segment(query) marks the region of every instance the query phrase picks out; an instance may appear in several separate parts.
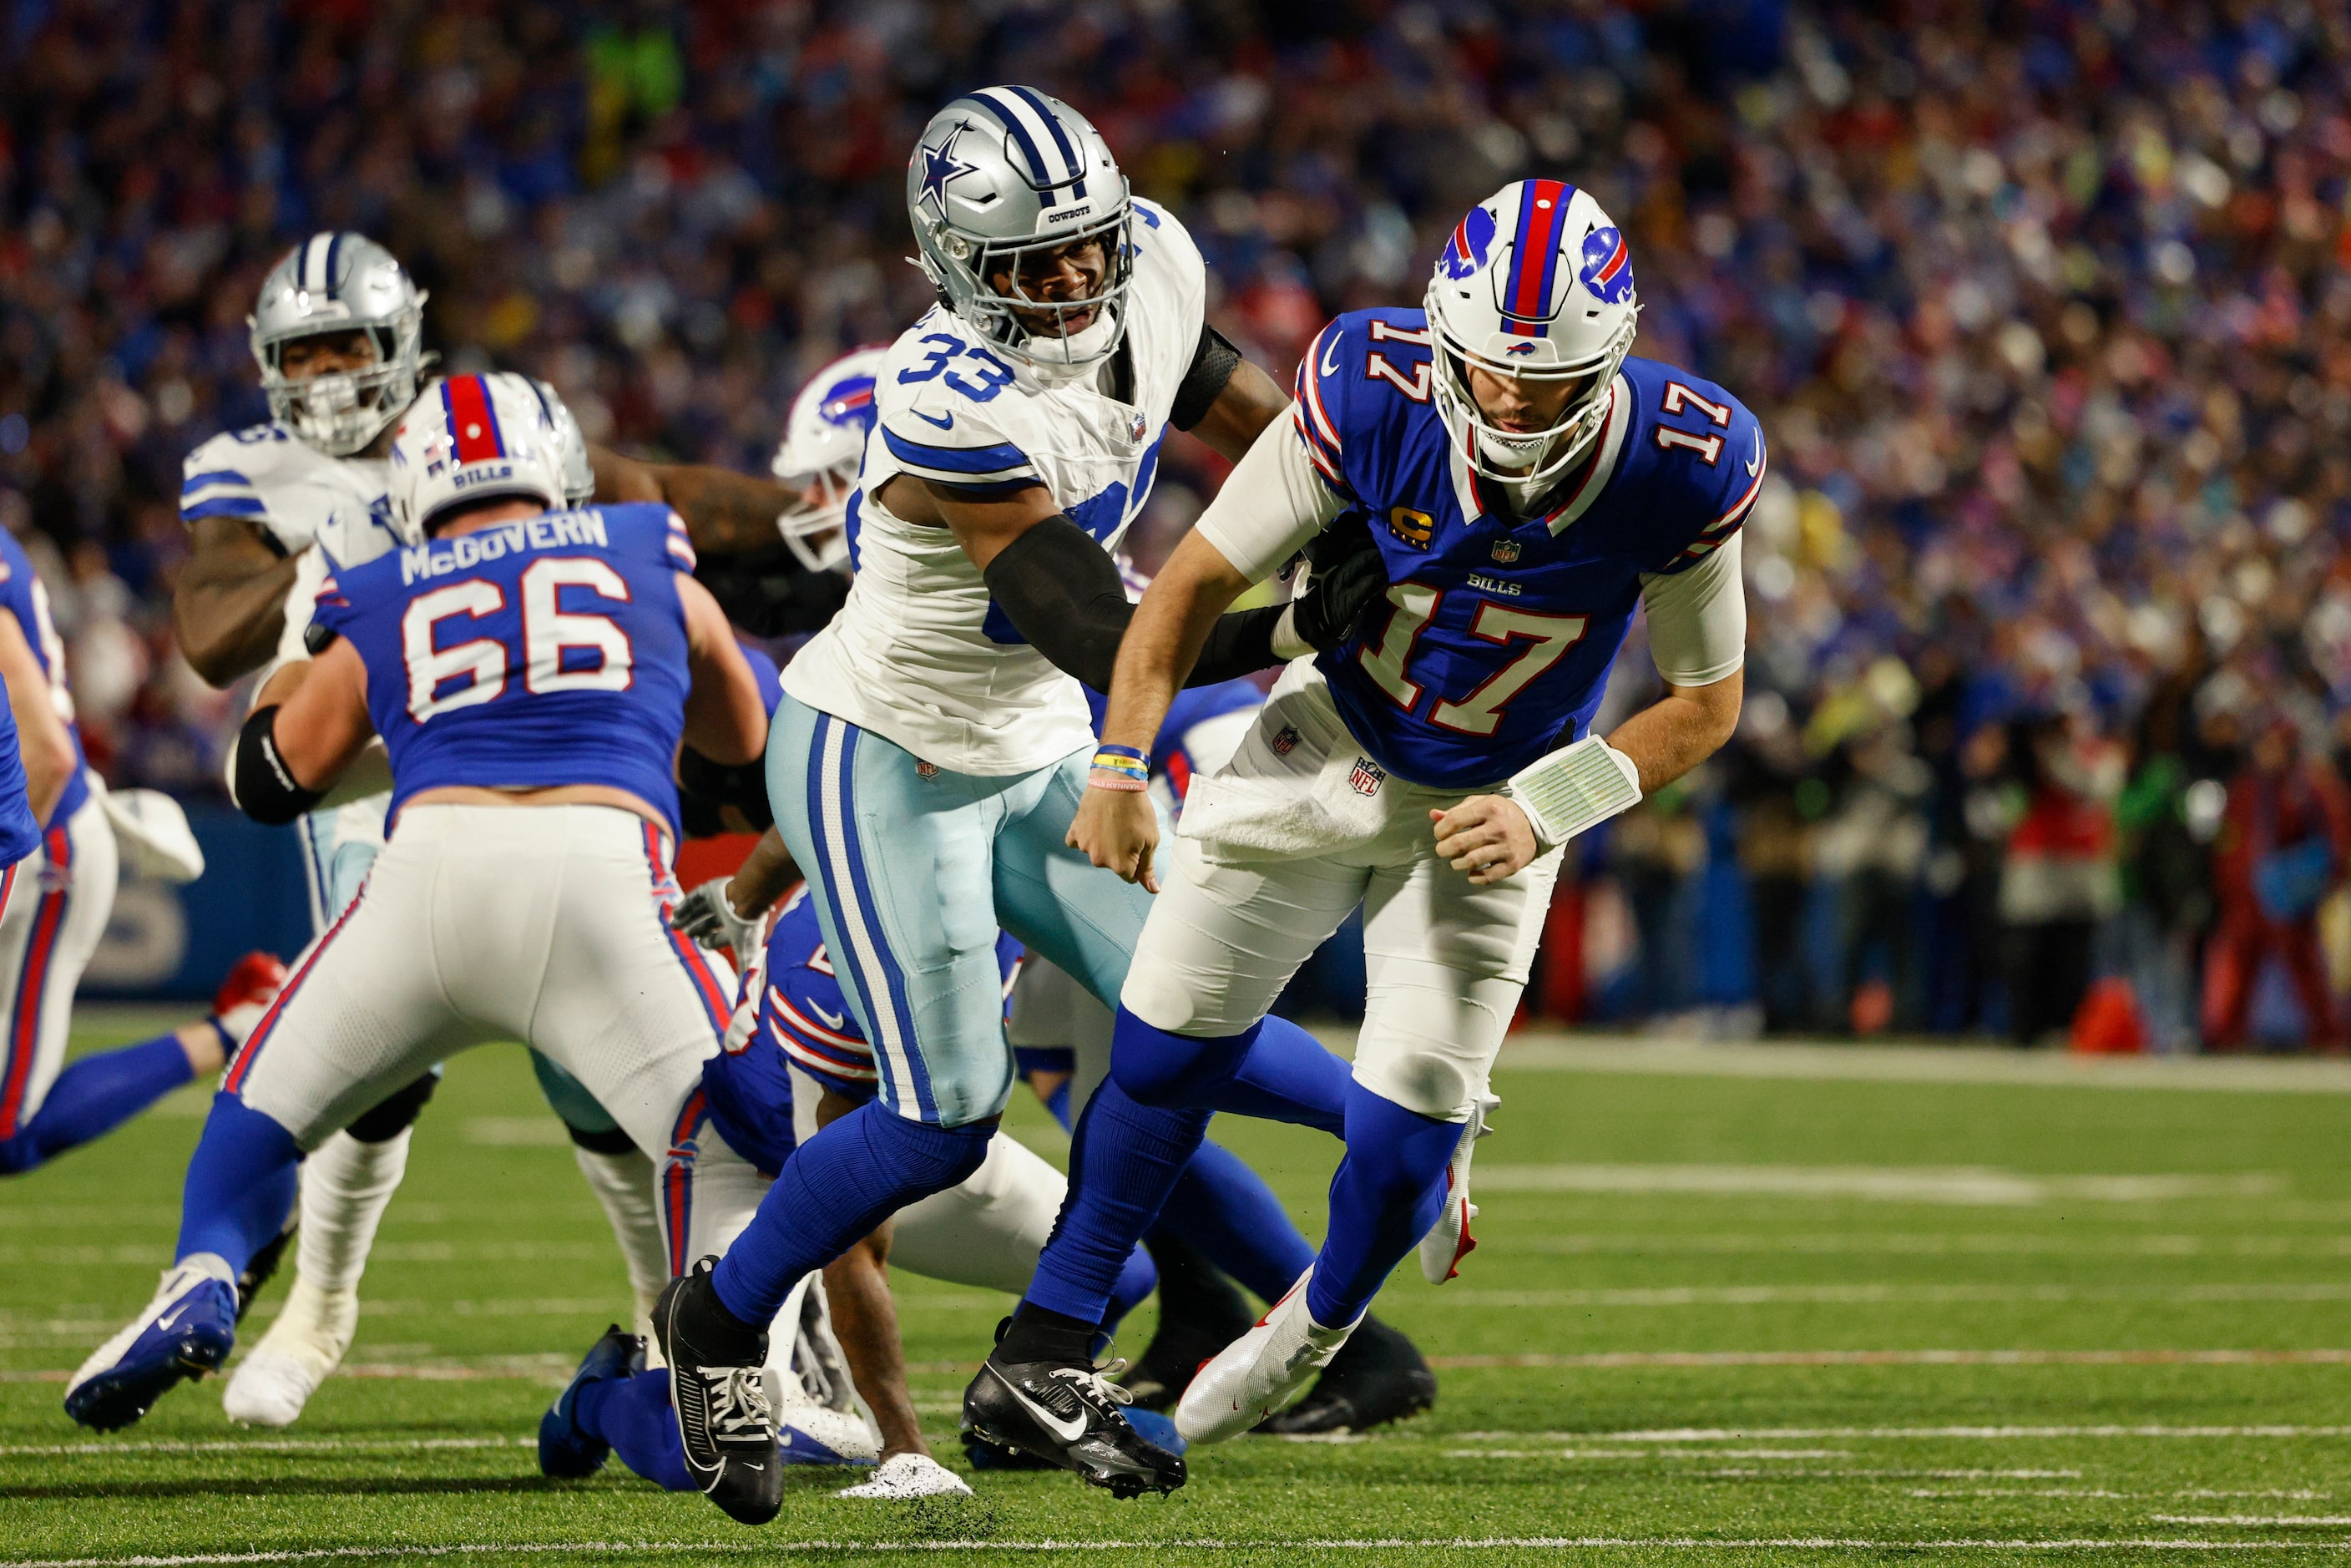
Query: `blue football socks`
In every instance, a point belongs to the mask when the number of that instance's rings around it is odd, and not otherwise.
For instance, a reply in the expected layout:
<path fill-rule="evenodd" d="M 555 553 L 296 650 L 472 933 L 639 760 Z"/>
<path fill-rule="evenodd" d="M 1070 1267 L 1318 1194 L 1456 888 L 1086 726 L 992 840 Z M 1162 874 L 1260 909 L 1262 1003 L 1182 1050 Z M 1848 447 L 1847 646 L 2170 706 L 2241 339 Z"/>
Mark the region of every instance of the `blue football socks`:
<path fill-rule="evenodd" d="M 1165 1110 L 1139 1105 L 1112 1078 L 1096 1090 L 1080 1116 L 1071 1155 L 1071 1189 L 1025 1301 L 1089 1326 L 1102 1322 L 1119 1278 L 1143 1234 L 1150 1228 L 1183 1168 L 1199 1145 L 1211 1113 L 1204 1110 Z"/>
<path fill-rule="evenodd" d="M 677 1421 L 671 1406 L 670 1375 L 666 1368 L 655 1368 L 629 1376 L 586 1384 L 573 1398 L 574 1419 L 581 1430 L 606 1442 L 632 1472 L 671 1491 L 691 1491 L 698 1489 L 685 1466 Z"/>
<path fill-rule="evenodd" d="M 901 1117 L 876 1100 L 834 1121 L 792 1152 L 744 1233 L 728 1248 L 712 1280 L 720 1301 L 743 1322 L 766 1326 L 800 1277 L 830 1262 L 904 1206 L 962 1182 L 981 1166 L 997 1123 L 992 1119 L 949 1130 Z M 1125 1260 L 1123 1248 L 1110 1276 Z"/>
<path fill-rule="evenodd" d="M 1314 1251 L 1265 1182 L 1235 1154 L 1213 1142 L 1204 1141 L 1191 1158 L 1160 1211 L 1158 1228 L 1174 1234 L 1214 1265 L 1269 1303 L 1280 1299 L 1314 1259 Z"/>
<path fill-rule="evenodd" d="M 301 1153 L 291 1134 L 266 1114 L 246 1105 L 232 1092 L 216 1092 L 202 1136 L 190 1162 L 184 1181 L 183 1222 L 176 1258 L 208 1252 L 225 1259 L 233 1270 L 243 1271 L 256 1252 L 279 1234 L 294 1204 Z"/>
<path fill-rule="evenodd" d="M 1151 1026 L 1122 1006 L 1114 1028 L 1111 1074 L 1136 1103 L 1148 1106 L 1201 1108 L 1311 1126 L 1341 1136 L 1352 1069 L 1297 1024 L 1270 1015 L 1234 1037 L 1191 1038 Z"/>
<path fill-rule="evenodd" d="M 58 1074 L 37 1113 L 13 1136 L 0 1142 L 0 1176 L 24 1173 L 68 1150 L 96 1139 L 193 1079 L 185 1051 L 174 1033 L 141 1043 L 77 1059 Z"/>
<path fill-rule="evenodd" d="M 1329 1196 L 1329 1227 L 1308 1292 L 1307 1304 L 1314 1322 L 1331 1328 L 1351 1323 L 1364 1312 L 1393 1270 L 1435 1223 L 1444 1199 L 1444 1176 L 1464 1132 L 1463 1125 L 1417 1114 L 1357 1084 L 1351 1084 L 1346 1113 L 1347 1152 L 1332 1181 Z"/>

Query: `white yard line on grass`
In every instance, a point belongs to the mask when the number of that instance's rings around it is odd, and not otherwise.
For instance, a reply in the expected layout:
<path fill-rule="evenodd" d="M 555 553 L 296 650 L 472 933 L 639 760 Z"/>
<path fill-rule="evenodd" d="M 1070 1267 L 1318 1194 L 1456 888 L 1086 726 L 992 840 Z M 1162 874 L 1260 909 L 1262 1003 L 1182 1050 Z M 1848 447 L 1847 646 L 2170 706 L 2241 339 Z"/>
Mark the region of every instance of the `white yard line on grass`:
<path fill-rule="evenodd" d="M 2244 1349 L 1922 1349 L 1890 1350 L 1536 1353 L 1431 1356 L 1430 1364 L 1439 1369 L 1525 1368 L 1595 1369 L 1619 1368 L 1821 1366 L 2158 1365 L 2351 1364 L 2351 1348 Z"/>
<path fill-rule="evenodd" d="M 390 1438 L 331 1437 L 270 1439 L 98 1441 L 58 1444 L 0 1444 L 0 1458 L 140 1455 L 235 1454 L 246 1452 L 277 1454 L 494 1449 L 536 1448 L 535 1439 L 504 1437 L 456 1438 Z"/>
<path fill-rule="evenodd" d="M 1985 1166 L 1829 1166 L 1645 1163 L 1637 1164 L 1493 1164 L 1479 1166 L 1474 1176 L 1479 1194 L 1614 1193 L 1844 1199 L 1965 1207 L 2032 1207 L 2059 1201 L 2132 1204 L 2266 1196 L 2283 1189 L 2283 1177 L 2265 1172 L 2093 1174 L 2032 1173 Z"/>
<path fill-rule="evenodd" d="M 1446 1293 L 1447 1306 L 1531 1309 L 1574 1307 L 1632 1308 L 1790 1304 L 2155 1302 L 2166 1303 L 2351 1301 L 2351 1281 L 2121 1286 L 1872 1283 L 1545 1290 L 1456 1289 Z"/>
<path fill-rule="evenodd" d="M 898 1541 L 817 1540 L 750 1542 L 609 1542 L 488 1543 L 325 1548 L 228 1553 L 34 1559 L 0 1562 L 0 1568 L 175 1568 L 322 1561 L 584 1553 L 616 1555 L 670 1553 L 785 1554 L 991 1552 L 1046 1554 L 1117 1551 L 1258 1552 L 1284 1549 L 1353 1552 L 1527 1550 L 1680 1550 L 1708 1552 L 1749 1552 L 1775 1549 L 1864 1552 L 1990 1550 L 2040 1552 L 2351 1552 L 2351 1542 L 2284 1540 L 1947 1538 L 1934 1539 L 1814 1537 L 1747 1538 L 1588 1536 L 1481 1538 L 1082 1540 L 1028 1542 L 976 1539 Z"/>
<path fill-rule="evenodd" d="M 1474 1431 L 1446 1434 L 1449 1441 L 1539 1441 L 1661 1444 L 1813 1440 L 1909 1439 L 1945 1440 L 2061 1440 L 2079 1438 L 2283 1439 L 2351 1437 L 2351 1425 L 2245 1425 L 2178 1426 L 2155 1424 L 2113 1425 L 2019 1425 L 1737 1428 L 1683 1428 L 1611 1431 Z"/>
<path fill-rule="evenodd" d="M 1996 1047 L 1926 1045 L 1884 1046 L 1785 1041 L 1734 1042 L 1571 1035 L 1551 1030 L 1531 1030 L 1512 1036 L 1497 1062 L 1497 1071 L 1581 1071 L 1613 1074 L 2009 1085 L 2033 1087 L 2195 1091 L 2238 1093 L 2351 1094 L 2351 1061 L 2306 1058 L 2222 1057 L 2084 1057 L 2060 1052 L 2020 1051 Z"/>

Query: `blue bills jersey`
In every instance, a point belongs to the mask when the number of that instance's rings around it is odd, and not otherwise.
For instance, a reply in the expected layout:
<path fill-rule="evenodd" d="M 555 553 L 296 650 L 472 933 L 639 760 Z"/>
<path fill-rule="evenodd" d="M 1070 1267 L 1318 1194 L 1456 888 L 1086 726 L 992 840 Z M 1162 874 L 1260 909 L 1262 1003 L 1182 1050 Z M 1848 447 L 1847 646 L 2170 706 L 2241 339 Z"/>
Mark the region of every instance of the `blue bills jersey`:
<path fill-rule="evenodd" d="M 0 700 L 0 870 L 16 866 L 40 846 L 43 834 L 32 812 L 28 796 L 28 782 L 22 765 L 17 732 L 12 712 L 5 700 Z M 5 684 L 0 684 L 0 699 L 5 699 Z M 0 896 L 5 896 L 5 883 L 0 882 Z"/>
<path fill-rule="evenodd" d="M 85 760 L 67 675 L 64 645 L 55 627 L 47 595 L 20 542 L 5 529 L 0 529 L 0 608 L 16 620 L 48 685 L 51 701 L 67 727 L 72 749 L 72 769 L 64 791 L 50 816 L 48 826 L 65 823 L 90 797 L 85 772 Z M 22 800 L 26 789 L 12 717 L 9 749 L 16 768 L 15 792 Z"/>
<path fill-rule="evenodd" d="M 755 1026 L 748 1037 L 705 1061 L 702 1080 L 712 1119 L 728 1144 L 762 1171 L 773 1175 L 796 1145 L 789 1067 L 797 1066 L 826 1088 L 861 1103 L 877 1094 L 878 1076 L 873 1051 L 848 1003 L 828 956 L 817 910 L 804 884 L 792 894 L 774 921 L 767 943 L 764 973 L 747 974 L 746 982 L 763 981 Z M 1023 953 L 1015 938 L 999 935 L 998 955 L 1006 996 Z"/>
<path fill-rule="evenodd" d="M 690 682 L 684 615 L 674 578 L 695 565 L 683 520 L 662 504 L 628 504 L 552 513 L 406 548 L 329 577 L 319 596 L 316 622 L 350 641 L 365 664 L 370 716 L 386 744 L 394 780 L 392 814 L 418 791 L 442 787 L 531 788 L 596 784 L 627 790 L 659 810 L 677 832 L 677 800 L 673 770 Z"/>
<path fill-rule="evenodd" d="M 1431 402 L 1429 329 L 1419 309 L 1375 309 L 1340 316 L 1321 333 L 1300 369 L 1294 421 L 1319 475 L 1342 501 L 1365 509 L 1390 581 L 1388 614 L 1374 618 L 1367 636 L 1317 657 L 1350 732 L 1382 768 L 1423 786 L 1470 789 L 1492 784 L 1586 733 L 1647 577 L 1687 570 L 1734 535 L 1755 501 L 1766 468 L 1762 434 L 1754 415 L 1719 385 L 1658 361 L 1628 358 L 1609 390 L 1610 412 L 1591 454 L 1530 504 L 1515 507 L 1500 486 L 1474 474 Z"/>

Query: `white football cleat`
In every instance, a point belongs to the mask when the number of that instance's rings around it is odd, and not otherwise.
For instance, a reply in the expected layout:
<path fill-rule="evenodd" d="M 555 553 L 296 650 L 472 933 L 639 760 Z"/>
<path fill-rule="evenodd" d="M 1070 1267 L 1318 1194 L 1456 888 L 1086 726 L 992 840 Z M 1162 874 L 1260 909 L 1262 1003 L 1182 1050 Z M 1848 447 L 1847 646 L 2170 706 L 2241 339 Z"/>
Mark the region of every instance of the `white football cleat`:
<path fill-rule="evenodd" d="M 360 1303 L 356 1291 L 329 1291 L 315 1287 L 308 1278 L 297 1276 L 282 1312 L 252 1352 L 234 1371 L 223 1394 L 223 1409 L 231 1421 L 279 1429 L 295 1422 L 320 1385 L 340 1364 L 355 1335 Z"/>
<path fill-rule="evenodd" d="M 1499 1098 L 1488 1094 L 1479 1096 L 1446 1172 L 1446 1197 L 1437 1219 L 1417 1245 L 1421 1270 L 1429 1283 L 1440 1285 L 1458 1275 L 1459 1262 L 1478 1246 L 1469 1226 L 1479 1211 L 1469 1198 L 1469 1171 L 1476 1142 L 1490 1134 L 1488 1118 Z"/>
<path fill-rule="evenodd" d="M 1176 1429 L 1188 1443 L 1217 1443 L 1241 1435 L 1289 1405 L 1343 1347 L 1364 1316 L 1335 1329 L 1314 1322 L 1306 1307 L 1307 1286 L 1313 1274 L 1311 1266 L 1288 1293 L 1252 1327 L 1199 1369 L 1179 1400 L 1176 1412 Z"/>
<path fill-rule="evenodd" d="M 906 1500 L 928 1497 L 973 1495 L 971 1487 L 928 1455 L 901 1453 L 883 1463 L 870 1480 L 836 1491 L 836 1498 L 891 1500 Z"/>

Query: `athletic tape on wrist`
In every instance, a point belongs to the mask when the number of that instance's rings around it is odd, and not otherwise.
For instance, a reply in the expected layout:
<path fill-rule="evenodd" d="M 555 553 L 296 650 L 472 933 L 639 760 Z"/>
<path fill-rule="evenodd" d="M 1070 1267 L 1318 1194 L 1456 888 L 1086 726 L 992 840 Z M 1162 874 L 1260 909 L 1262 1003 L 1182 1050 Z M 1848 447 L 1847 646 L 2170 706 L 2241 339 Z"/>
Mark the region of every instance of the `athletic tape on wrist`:
<path fill-rule="evenodd" d="M 1272 653 L 1285 662 L 1312 653 L 1315 650 L 1298 632 L 1296 625 L 1297 605 L 1294 600 L 1285 606 L 1274 627 L 1270 640 Z"/>
<path fill-rule="evenodd" d="M 1530 764 L 1508 782 L 1501 792 L 1526 811 L 1539 843 L 1547 851 L 1638 803 L 1643 798 L 1635 764 L 1599 737 L 1588 737 Z"/>

